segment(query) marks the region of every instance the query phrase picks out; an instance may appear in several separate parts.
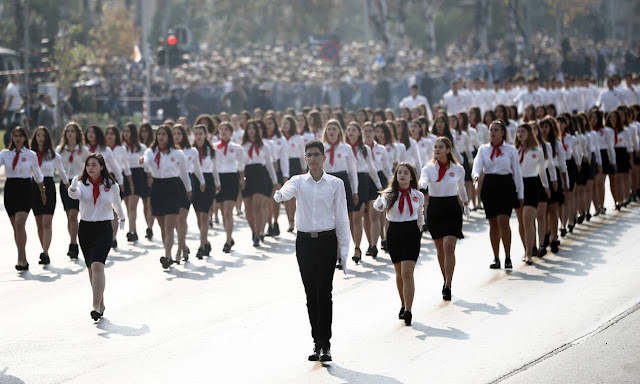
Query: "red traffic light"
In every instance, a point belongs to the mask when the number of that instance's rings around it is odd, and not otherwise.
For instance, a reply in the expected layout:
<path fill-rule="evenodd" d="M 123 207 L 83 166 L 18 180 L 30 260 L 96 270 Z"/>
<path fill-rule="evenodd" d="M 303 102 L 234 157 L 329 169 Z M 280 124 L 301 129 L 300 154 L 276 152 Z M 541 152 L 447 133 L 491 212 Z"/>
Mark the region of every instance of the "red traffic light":
<path fill-rule="evenodd" d="M 167 37 L 167 42 L 169 46 L 175 46 L 177 44 L 178 40 L 176 36 L 172 34 Z"/>

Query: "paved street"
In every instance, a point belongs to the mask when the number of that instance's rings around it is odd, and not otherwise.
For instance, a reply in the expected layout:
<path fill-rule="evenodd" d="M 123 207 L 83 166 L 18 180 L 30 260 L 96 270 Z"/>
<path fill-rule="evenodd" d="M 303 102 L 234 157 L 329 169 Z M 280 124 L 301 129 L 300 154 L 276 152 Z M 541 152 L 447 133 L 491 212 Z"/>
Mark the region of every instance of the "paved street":
<path fill-rule="evenodd" d="M 302 287 L 294 254 L 294 235 L 286 233 L 257 250 L 251 246 L 249 230 L 241 217 L 237 222 L 236 246 L 231 254 L 222 254 L 223 232 L 220 225 L 210 231 L 213 247 L 212 258 L 195 260 L 197 244 L 195 219 L 191 213 L 188 243 L 193 253 L 191 261 L 165 272 L 160 266 L 161 246 L 157 225 L 153 242 L 142 238 L 136 246 L 126 244 L 124 231 L 118 234 L 120 248 L 109 256 L 106 272 L 105 317 L 95 324 L 90 318 L 91 292 L 83 261 L 71 262 L 66 255 L 68 239 L 64 214 L 60 205 L 54 218 L 54 237 L 51 252 L 52 264 L 45 268 L 36 264 L 40 252 L 33 216 L 28 219 L 30 271 L 20 275 L 14 269 L 16 253 L 9 221 L 3 208 L 0 213 L 0 245 L 3 249 L 0 267 L 0 383 L 476 383 L 488 383 L 504 379 L 508 383 L 560 382 L 565 383 L 636 382 L 640 375 L 637 330 L 640 323 L 636 304 L 640 302 L 640 257 L 640 204 L 618 214 L 608 201 L 609 213 L 581 226 L 563 240 L 560 253 L 536 260 L 534 267 L 521 263 L 522 247 L 517 234 L 517 221 L 512 218 L 514 270 L 510 272 L 489 270 L 491 256 L 487 222 L 481 213 L 474 213 L 470 222 L 464 222 L 465 239 L 458 244 L 452 303 L 443 303 L 440 294 L 442 282 L 432 241 L 425 236 L 416 274 L 416 294 L 413 327 L 407 327 L 396 318 L 399 307 L 392 264 L 387 253 L 375 260 L 365 257 L 363 265 L 353 266 L 348 276 L 336 271 L 334 282 L 333 365 L 326 367 L 305 360 L 312 347 Z M 611 372 L 612 376 L 595 375 L 589 372 Z M 140 216 L 138 226 L 143 234 L 145 225 Z M 627 348 L 613 348 L 620 343 Z"/>

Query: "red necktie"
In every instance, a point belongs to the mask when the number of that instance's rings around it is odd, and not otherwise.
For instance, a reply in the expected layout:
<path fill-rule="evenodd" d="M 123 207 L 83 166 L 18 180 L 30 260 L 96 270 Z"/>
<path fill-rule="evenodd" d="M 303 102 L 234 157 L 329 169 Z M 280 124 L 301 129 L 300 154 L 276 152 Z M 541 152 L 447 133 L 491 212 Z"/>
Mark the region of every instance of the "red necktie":
<path fill-rule="evenodd" d="M 336 143 L 330 143 L 331 147 L 326 151 L 329 155 L 329 161 L 331 166 L 335 165 L 334 164 L 334 160 L 335 150 L 338 146 L 339 145 L 339 141 L 334 142 Z"/>
<path fill-rule="evenodd" d="M 110 148 L 113 152 L 115 150 L 116 146 L 117 145 L 112 145 L 114 146 L 110 146 Z"/>
<path fill-rule="evenodd" d="M 94 205 L 95 205 L 100 194 L 100 186 L 102 182 L 102 177 L 100 177 L 94 182 L 90 177 L 89 179 L 91 183 L 93 186 L 93 195 Z"/>
<path fill-rule="evenodd" d="M 410 209 L 410 214 L 413 215 L 413 209 L 410 197 L 410 192 L 411 188 L 403 189 L 399 187 L 398 186 L 398 190 L 400 195 L 398 209 L 399 207 L 399 211 L 402 215 L 404 208 L 405 199 Z"/>
<path fill-rule="evenodd" d="M 475 123 L 470 124 L 470 126 L 474 129 L 478 129 L 476 128 L 477 124 L 477 123 L 474 124 Z"/>
<path fill-rule="evenodd" d="M 196 147 L 198 151 L 199 156 L 199 160 L 201 166 L 203 162 L 203 152 L 201 147 Z"/>
<path fill-rule="evenodd" d="M 220 149 L 224 148 L 224 154 L 226 157 L 227 153 L 229 140 L 226 141 L 222 140 L 222 141 L 218 143 L 217 148 Z"/>
<path fill-rule="evenodd" d="M 358 146 L 358 142 L 354 143 L 356 144 L 351 144 L 350 142 L 350 145 L 352 149 L 354 156 L 357 160 L 358 156 L 357 155 Z"/>
<path fill-rule="evenodd" d="M 618 133 L 616 129 L 614 129 L 614 143 L 617 144 L 618 142 Z"/>
<path fill-rule="evenodd" d="M 491 161 L 492 159 L 493 161 L 494 157 L 499 157 L 503 154 L 502 153 L 500 149 L 500 146 L 502 146 L 504 142 L 502 140 L 501 143 L 498 145 L 494 145 L 492 141 L 491 144 L 492 149 L 493 147 L 490 157 Z"/>
<path fill-rule="evenodd" d="M 90 153 L 95 153 L 96 151 L 97 144 L 95 145 L 91 145 L 90 143 L 89 148 Z"/>
<path fill-rule="evenodd" d="M 375 160 L 375 157 L 373 149 L 374 147 L 374 143 L 372 142 L 369 146 L 371 150 L 372 159 Z"/>
<path fill-rule="evenodd" d="M 255 151 L 257 156 L 259 156 L 260 150 L 256 143 L 252 143 L 250 148 L 249 151 L 249 156 L 252 160 L 253 156 L 253 153 L 255 149 Z"/>
<path fill-rule="evenodd" d="M 19 157 L 21 150 L 16 150 L 16 152 L 13 161 L 12 166 L 12 170 L 15 170 L 15 168 L 18 162 Z"/>
<path fill-rule="evenodd" d="M 37 154 L 38 161 L 38 165 L 41 166 L 43 161 L 43 153 L 40 151 L 38 151 Z"/>
<path fill-rule="evenodd" d="M 565 145 L 565 140 L 566 132 L 563 132 L 562 135 L 562 144 L 565 151 L 569 150 L 568 149 L 568 145 L 566 143 Z"/>
<path fill-rule="evenodd" d="M 439 161 L 437 161 L 438 165 L 439 165 L 438 174 L 438 180 L 437 178 L 436 182 L 441 182 L 445 175 L 449 164 L 449 161 L 445 162 L 447 163 L 442 163 Z"/>
<path fill-rule="evenodd" d="M 166 149 L 159 147 L 157 149 L 157 153 L 155 157 L 155 162 L 157 166 L 158 170 L 160 167 L 161 153 Z"/>
<path fill-rule="evenodd" d="M 287 141 L 289 141 L 289 140 L 291 136 L 287 133 L 286 132 L 284 133 L 283 134 Z"/>
<path fill-rule="evenodd" d="M 520 158 L 519 162 L 522 163 L 523 161 L 526 150 L 524 148 L 520 148 L 519 152 L 520 156 Z"/>

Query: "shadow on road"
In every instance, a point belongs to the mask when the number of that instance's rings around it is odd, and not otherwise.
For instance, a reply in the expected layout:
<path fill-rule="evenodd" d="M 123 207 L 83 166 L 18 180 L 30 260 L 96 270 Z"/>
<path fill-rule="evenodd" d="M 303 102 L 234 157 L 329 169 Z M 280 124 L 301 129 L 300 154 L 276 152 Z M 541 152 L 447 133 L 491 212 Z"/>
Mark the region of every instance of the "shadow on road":
<path fill-rule="evenodd" d="M 468 302 L 464 300 L 457 300 L 453 302 L 453 305 L 463 308 L 465 308 L 462 312 L 466 314 L 471 314 L 474 312 L 484 312 L 489 314 L 498 315 L 508 315 L 512 310 L 505 306 L 501 303 L 497 303 L 495 306 L 484 303 L 478 303 Z"/>
<path fill-rule="evenodd" d="M 102 332 L 97 335 L 105 338 L 109 338 L 109 336 L 114 334 L 131 337 L 137 336 L 141 336 L 145 334 L 150 332 L 148 325 L 144 324 L 139 327 L 135 327 L 119 325 L 112 323 L 107 317 L 102 317 L 97 323 L 95 327 L 105 332 Z"/>
<path fill-rule="evenodd" d="M 402 384 L 402 382 L 391 377 L 375 374 L 370 374 L 351 370 L 332 363 L 332 364 L 324 366 L 329 374 L 342 380 L 347 383 L 365 383 L 388 384 Z"/>
<path fill-rule="evenodd" d="M 428 326 L 418 322 L 413 321 L 411 327 L 411 328 L 422 333 L 421 335 L 416 336 L 418 339 L 423 340 L 434 337 L 446 338 L 456 340 L 468 340 L 470 337 L 470 335 L 461 330 L 454 328 L 450 327 L 444 328 L 437 328 Z"/>
<path fill-rule="evenodd" d="M 7 373 L 8 368 L 4 368 L 0 373 L 0 383 L 5 384 L 24 384 L 25 382 L 17 377 L 5 374 Z"/>

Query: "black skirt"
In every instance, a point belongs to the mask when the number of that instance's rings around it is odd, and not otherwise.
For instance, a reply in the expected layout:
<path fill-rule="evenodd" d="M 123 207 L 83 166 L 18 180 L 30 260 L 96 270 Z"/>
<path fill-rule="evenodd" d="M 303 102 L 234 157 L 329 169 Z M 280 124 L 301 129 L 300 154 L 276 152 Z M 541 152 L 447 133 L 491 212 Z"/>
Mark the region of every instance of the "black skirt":
<path fill-rule="evenodd" d="M 351 211 L 354 205 L 353 202 L 353 194 L 349 179 L 348 174 L 346 171 L 342 171 L 344 172 L 328 173 L 331 175 L 340 178 L 343 182 L 344 184 L 347 203 L 348 210 Z"/>
<path fill-rule="evenodd" d="M 18 212 L 22 212 L 29 213 L 32 207 L 32 200 L 31 196 L 32 192 L 32 183 L 30 178 L 7 178 L 5 182 L 4 191 L 4 206 L 9 217 L 13 216 Z M 40 196 L 39 190 L 37 195 Z"/>
<path fill-rule="evenodd" d="M 616 159 L 617 173 L 623 173 L 627 174 L 630 170 L 629 158 L 629 154 L 626 149 L 627 148 L 621 147 L 615 147 Z"/>
<path fill-rule="evenodd" d="M 35 216 L 46 215 L 53 215 L 55 211 L 56 201 L 56 195 L 55 183 L 52 177 L 45 177 L 44 182 L 46 197 L 46 205 L 43 205 L 38 185 L 32 179 L 32 190 L 31 194 L 32 202 L 32 208 Z"/>
<path fill-rule="evenodd" d="M 637 151 L 632 154 L 633 156 L 633 164 L 636 165 L 640 165 L 640 156 Z"/>
<path fill-rule="evenodd" d="M 481 191 L 481 200 L 483 204 L 486 218 L 490 219 L 500 215 L 505 215 L 510 216 L 513 208 L 517 200 L 517 193 L 515 184 L 512 175 L 485 174 Z"/>
<path fill-rule="evenodd" d="M 216 196 L 216 202 L 232 201 L 236 201 L 237 200 L 240 188 L 239 183 L 239 174 L 236 172 L 232 173 L 221 173 L 219 174 L 221 185 L 220 192 Z"/>
<path fill-rule="evenodd" d="M 243 198 L 249 197 L 255 194 L 260 194 L 269 197 L 271 196 L 272 184 L 268 171 L 264 165 L 260 164 L 251 164 L 245 166 L 245 176 L 246 178 L 245 187 L 241 194 Z"/>
<path fill-rule="evenodd" d="M 368 173 L 357 173 L 358 181 L 358 203 L 353 206 L 352 209 L 349 209 L 350 212 L 359 211 L 363 205 L 367 202 L 370 196 L 369 193 L 369 180 L 368 182 L 369 177 Z"/>
<path fill-rule="evenodd" d="M 184 186 L 180 178 L 175 177 L 173 178 L 154 178 L 151 189 L 150 198 L 153 216 L 162 216 L 179 213 L 180 205 L 179 193 L 180 188 L 184 189 Z"/>
<path fill-rule="evenodd" d="M 67 212 L 71 210 L 79 210 L 79 200 L 73 199 L 68 196 L 68 192 L 62 180 L 61 180 L 59 184 L 59 191 L 65 212 Z M 71 180 L 69 180 L 69 185 L 71 182 Z"/>
<path fill-rule="evenodd" d="M 290 178 L 296 175 L 298 175 L 303 173 L 300 158 L 289 158 L 289 172 Z"/>
<path fill-rule="evenodd" d="M 143 199 L 149 197 L 150 191 L 147 180 L 147 175 L 143 168 L 131 168 L 132 175 L 131 176 L 133 182 L 134 188 L 134 194 L 139 197 Z M 123 189 L 122 196 L 124 197 L 131 196 L 131 190 L 127 176 L 124 176 Z"/>
<path fill-rule="evenodd" d="M 554 191 L 553 188 L 550 189 L 551 197 L 548 201 L 549 204 L 557 203 L 560 205 L 564 205 L 564 193 L 562 179 L 562 175 L 558 167 L 556 167 L 556 172 L 558 176 L 557 185 L 557 190 Z M 550 179 L 548 169 L 547 171 L 547 175 Z"/>
<path fill-rule="evenodd" d="M 523 178 L 524 192 L 524 202 L 523 206 L 530 206 L 536 208 L 540 200 L 540 188 L 541 184 L 539 176 L 533 177 L 527 177 Z"/>
<path fill-rule="evenodd" d="M 178 182 L 178 194 L 179 208 L 189 210 L 191 203 L 187 195 L 187 192 L 184 183 L 180 182 L 179 184 Z M 192 187 L 192 192 L 193 190 L 193 174 L 189 173 L 189 177 Z"/>
<path fill-rule="evenodd" d="M 205 173 L 203 174 L 206 185 L 204 193 L 200 191 L 200 182 L 196 177 L 192 175 L 192 181 L 193 189 L 192 193 L 194 210 L 200 213 L 208 213 L 213 204 L 215 196 L 215 183 L 214 178 L 212 173 Z"/>
<path fill-rule="evenodd" d="M 282 172 L 280 160 L 278 160 L 277 163 L 276 178 L 279 184 L 282 185 L 284 180 L 283 179 L 283 174 Z"/>
<path fill-rule="evenodd" d="M 472 176 L 472 168 L 466 153 L 462 153 L 463 161 L 463 167 L 465 171 L 465 181 L 473 181 Z"/>
<path fill-rule="evenodd" d="M 538 176 L 536 181 L 539 192 L 538 196 L 539 198 L 538 203 L 547 203 L 549 199 L 547 196 L 546 191 L 539 177 Z M 549 184 L 550 192 L 552 188 L 551 186 L 552 182 L 550 180 L 548 176 L 547 177 Z"/>
<path fill-rule="evenodd" d="M 571 158 L 566 161 L 568 178 L 569 178 L 569 191 L 573 191 L 575 187 L 577 181 L 578 175 L 578 170 L 577 165 L 574 159 L 572 158 Z"/>
<path fill-rule="evenodd" d="M 420 251 L 421 232 L 416 220 L 413 221 L 399 222 L 390 221 L 387 231 L 387 246 L 391 259 L 394 264 L 404 261 L 417 261 Z"/>
<path fill-rule="evenodd" d="M 111 221 L 107 220 L 108 221 L 89 222 L 81 220 L 79 224 L 78 236 L 80 248 L 81 248 L 87 267 L 90 267 L 93 262 L 98 262 L 105 264 L 109 251 L 110 251 L 113 238 L 113 233 Z"/>
<path fill-rule="evenodd" d="M 598 170 L 598 166 L 595 153 L 591 153 L 590 163 L 589 164 L 587 180 L 594 180 Z"/>
<path fill-rule="evenodd" d="M 453 236 L 459 239 L 464 238 L 462 231 L 462 221 L 463 209 L 457 196 L 441 197 L 430 196 L 427 208 L 427 228 L 434 240 L 443 238 L 447 236 Z"/>
<path fill-rule="evenodd" d="M 600 151 L 601 152 L 602 164 L 602 170 L 603 174 L 614 174 L 615 172 L 609 160 L 608 152 L 605 148 Z"/>
<path fill-rule="evenodd" d="M 581 163 L 581 167 L 578 174 L 577 183 L 578 185 L 582 186 L 586 185 L 588 178 L 590 170 L 590 165 L 589 161 L 588 161 L 583 158 L 582 162 Z"/>

